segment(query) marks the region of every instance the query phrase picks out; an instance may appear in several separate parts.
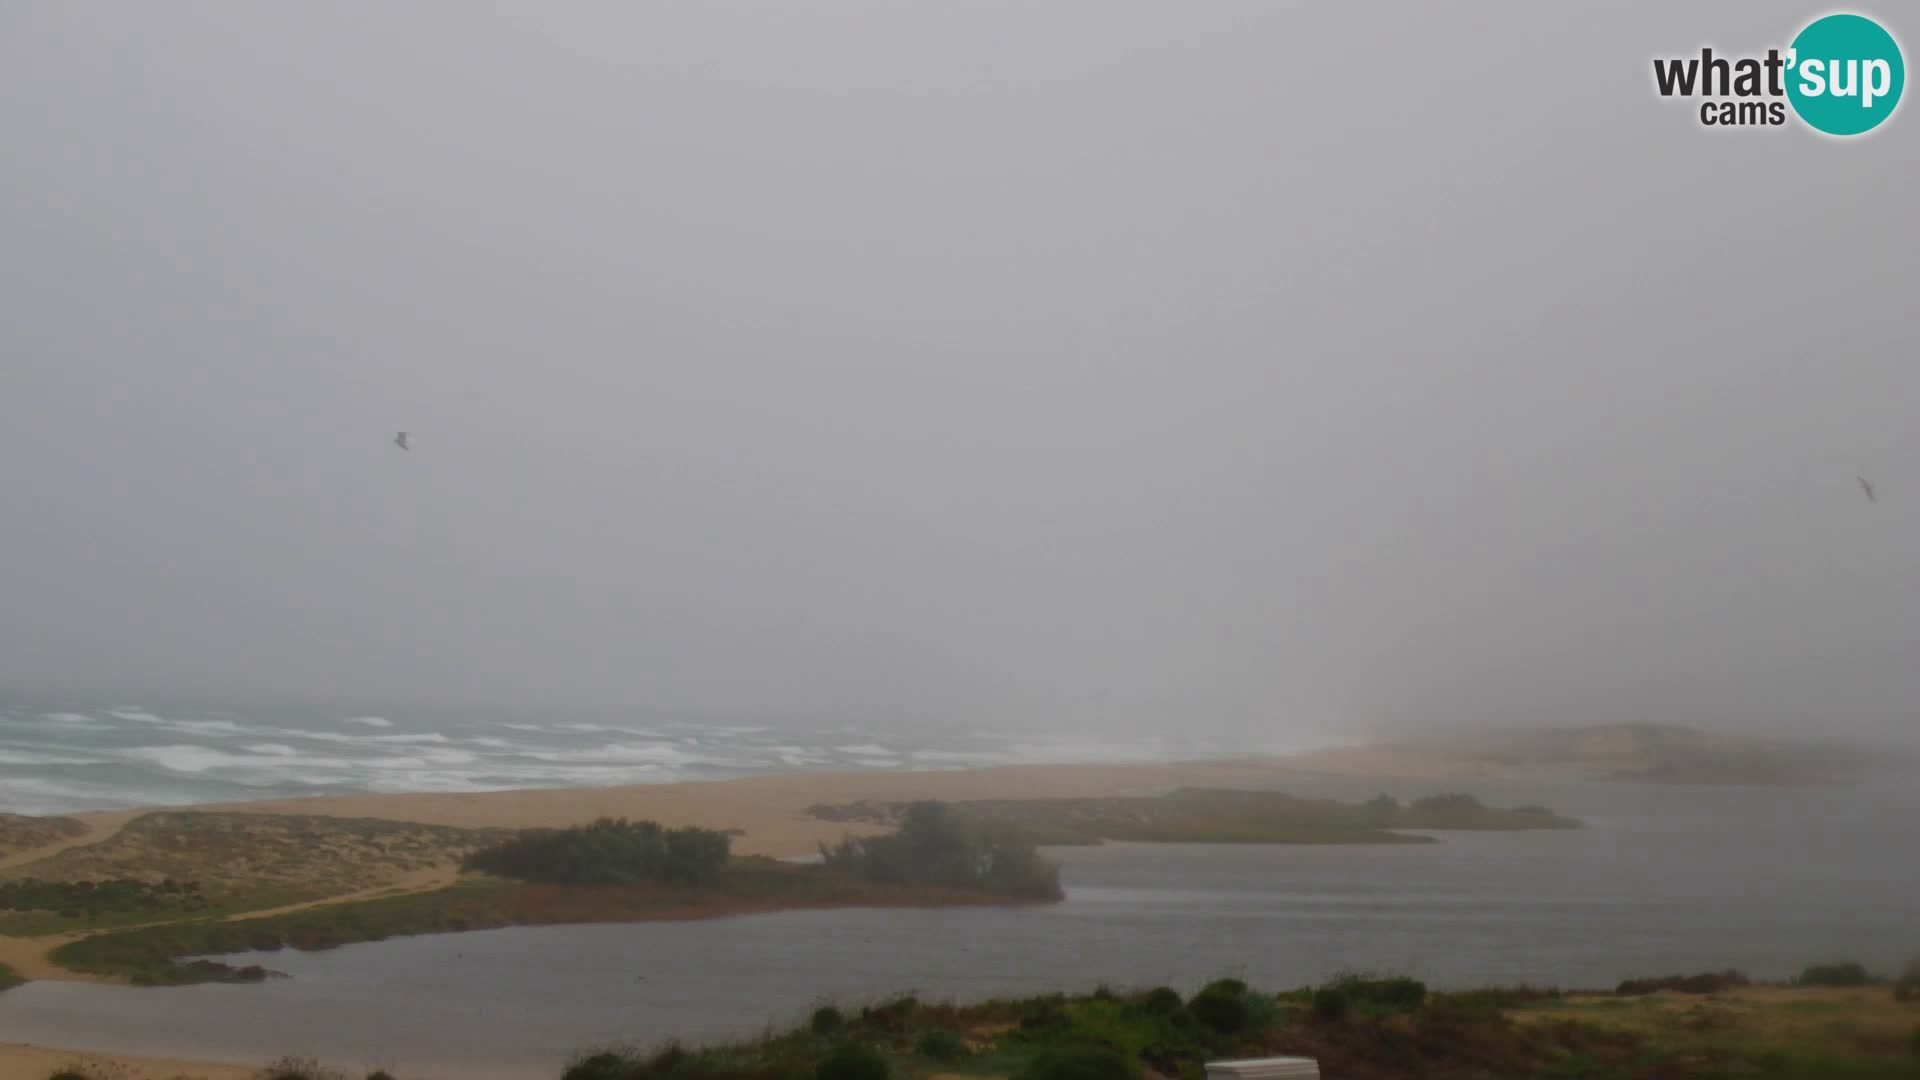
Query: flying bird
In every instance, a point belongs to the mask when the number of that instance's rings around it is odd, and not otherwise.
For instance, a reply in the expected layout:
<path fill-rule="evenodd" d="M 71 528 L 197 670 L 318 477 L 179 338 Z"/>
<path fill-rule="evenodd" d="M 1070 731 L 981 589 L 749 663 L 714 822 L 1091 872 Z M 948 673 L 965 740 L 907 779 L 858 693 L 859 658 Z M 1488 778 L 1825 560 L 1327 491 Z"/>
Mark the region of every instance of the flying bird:
<path fill-rule="evenodd" d="M 1855 476 L 1864 494 L 1870 503 L 1877 503 L 1877 497 L 1874 485 L 1866 478 L 1860 475 Z"/>
<path fill-rule="evenodd" d="M 404 451 L 411 451 L 409 432 L 404 431 L 400 431 L 396 433 L 393 441 L 398 447 Z"/>

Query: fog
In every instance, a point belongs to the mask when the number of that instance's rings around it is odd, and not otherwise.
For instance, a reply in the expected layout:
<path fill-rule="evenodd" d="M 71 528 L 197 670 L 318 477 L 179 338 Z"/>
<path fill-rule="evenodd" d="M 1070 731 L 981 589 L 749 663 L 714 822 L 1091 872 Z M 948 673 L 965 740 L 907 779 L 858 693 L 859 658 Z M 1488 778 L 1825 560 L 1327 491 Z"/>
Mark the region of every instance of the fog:
<path fill-rule="evenodd" d="M 1446 724 L 1645 721 L 1881 737 L 1911 732 L 1920 677 L 1920 274 L 1920 122 L 1911 103 L 1871 137 L 1831 141 L 1801 128 L 1712 131 L 1651 87 L 1652 56 L 1782 46 L 1813 12 L 1803 6 L 1169 4 L 1079 0 L 1066 4 L 0 5 L 0 687 L 650 708 L 900 723 L 1205 732 L 1249 738 Z"/>

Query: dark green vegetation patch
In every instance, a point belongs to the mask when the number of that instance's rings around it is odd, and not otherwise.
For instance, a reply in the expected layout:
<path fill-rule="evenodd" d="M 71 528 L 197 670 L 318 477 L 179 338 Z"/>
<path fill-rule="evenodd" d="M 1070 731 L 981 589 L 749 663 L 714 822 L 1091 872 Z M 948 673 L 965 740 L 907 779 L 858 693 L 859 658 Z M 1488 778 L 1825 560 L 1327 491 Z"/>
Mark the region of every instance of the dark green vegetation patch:
<path fill-rule="evenodd" d="M 1013 828 L 1039 844 L 1090 844 L 1104 841 L 1258 843 L 1424 843 L 1432 839 L 1394 830 L 1519 830 L 1579 828 L 1580 822 L 1538 806 L 1495 808 L 1463 793 L 1440 793 L 1404 804 L 1384 794 L 1362 804 L 1303 798 L 1275 791 L 1188 788 L 1153 797 L 1074 798 L 970 801 L 951 804 L 953 814 L 978 829 Z M 815 805 L 809 812 L 823 820 L 891 824 L 903 822 L 914 803 L 858 802 L 839 805 Z"/>

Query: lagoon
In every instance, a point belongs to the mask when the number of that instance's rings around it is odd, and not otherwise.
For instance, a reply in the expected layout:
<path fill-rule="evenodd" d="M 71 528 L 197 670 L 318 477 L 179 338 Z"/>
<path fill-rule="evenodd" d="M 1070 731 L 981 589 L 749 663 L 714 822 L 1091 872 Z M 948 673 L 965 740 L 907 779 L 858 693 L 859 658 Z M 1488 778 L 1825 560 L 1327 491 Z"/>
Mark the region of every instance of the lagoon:
<path fill-rule="evenodd" d="M 1227 973 L 1268 988 L 1301 985 L 1350 969 L 1405 972 L 1448 986 L 1522 982 L 1596 988 L 1635 975 L 1739 967 L 1758 977 L 1785 977 L 1807 963 L 1844 958 L 1891 970 L 1920 952 L 1920 878 L 1904 823 L 1920 820 L 1920 793 L 1910 789 L 1766 789 L 1473 783 L 1469 788 L 1492 803 L 1540 802 L 1584 817 L 1589 827 L 1573 832 L 1443 834 L 1441 844 L 1376 846 L 1138 845 L 1053 849 L 1069 894 L 1063 903 L 1042 908 L 806 911 L 681 923 L 522 928 L 397 940 L 315 953 L 244 954 L 233 963 L 259 962 L 292 976 L 260 985 L 142 989 L 38 982 L 0 995 L 0 1039 L 248 1063 L 304 1052 L 342 1066 L 379 1065 L 426 1077 L 553 1076 L 570 1053 L 596 1044 L 737 1036 L 796 1020 L 822 1000 L 858 1003 L 901 991 L 963 1000 L 1110 984 L 1193 986 Z M 1373 786 L 1327 781 L 1311 793 L 1354 797 Z"/>

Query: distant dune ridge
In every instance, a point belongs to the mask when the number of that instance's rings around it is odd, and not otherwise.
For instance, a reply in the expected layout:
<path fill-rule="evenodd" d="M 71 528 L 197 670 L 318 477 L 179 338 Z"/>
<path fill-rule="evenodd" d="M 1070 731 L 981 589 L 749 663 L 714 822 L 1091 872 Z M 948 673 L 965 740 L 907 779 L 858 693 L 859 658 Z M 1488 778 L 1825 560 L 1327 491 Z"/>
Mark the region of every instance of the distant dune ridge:
<path fill-rule="evenodd" d="M 1301 767 L 1334 773 L 1425 778 L 1500 778 L 1704 784 L 1807 786 L 1853 782 L 1880 764 L 1875 754 L 1836 743 L 1784 739 L 1710 731 L 1672 724 L 1620 723 L 1557 728 L 1477 728 L 1408 736 L 1363 746 L 1316 751 L 1292 759 Z"/>
<path fill-rule="evenodd" d="M 70 817 L 38 817 L 0 813 L 0 859 L 32 851 L 66 839 L 85 835 L 86 827 L 81 821 Z"/>

